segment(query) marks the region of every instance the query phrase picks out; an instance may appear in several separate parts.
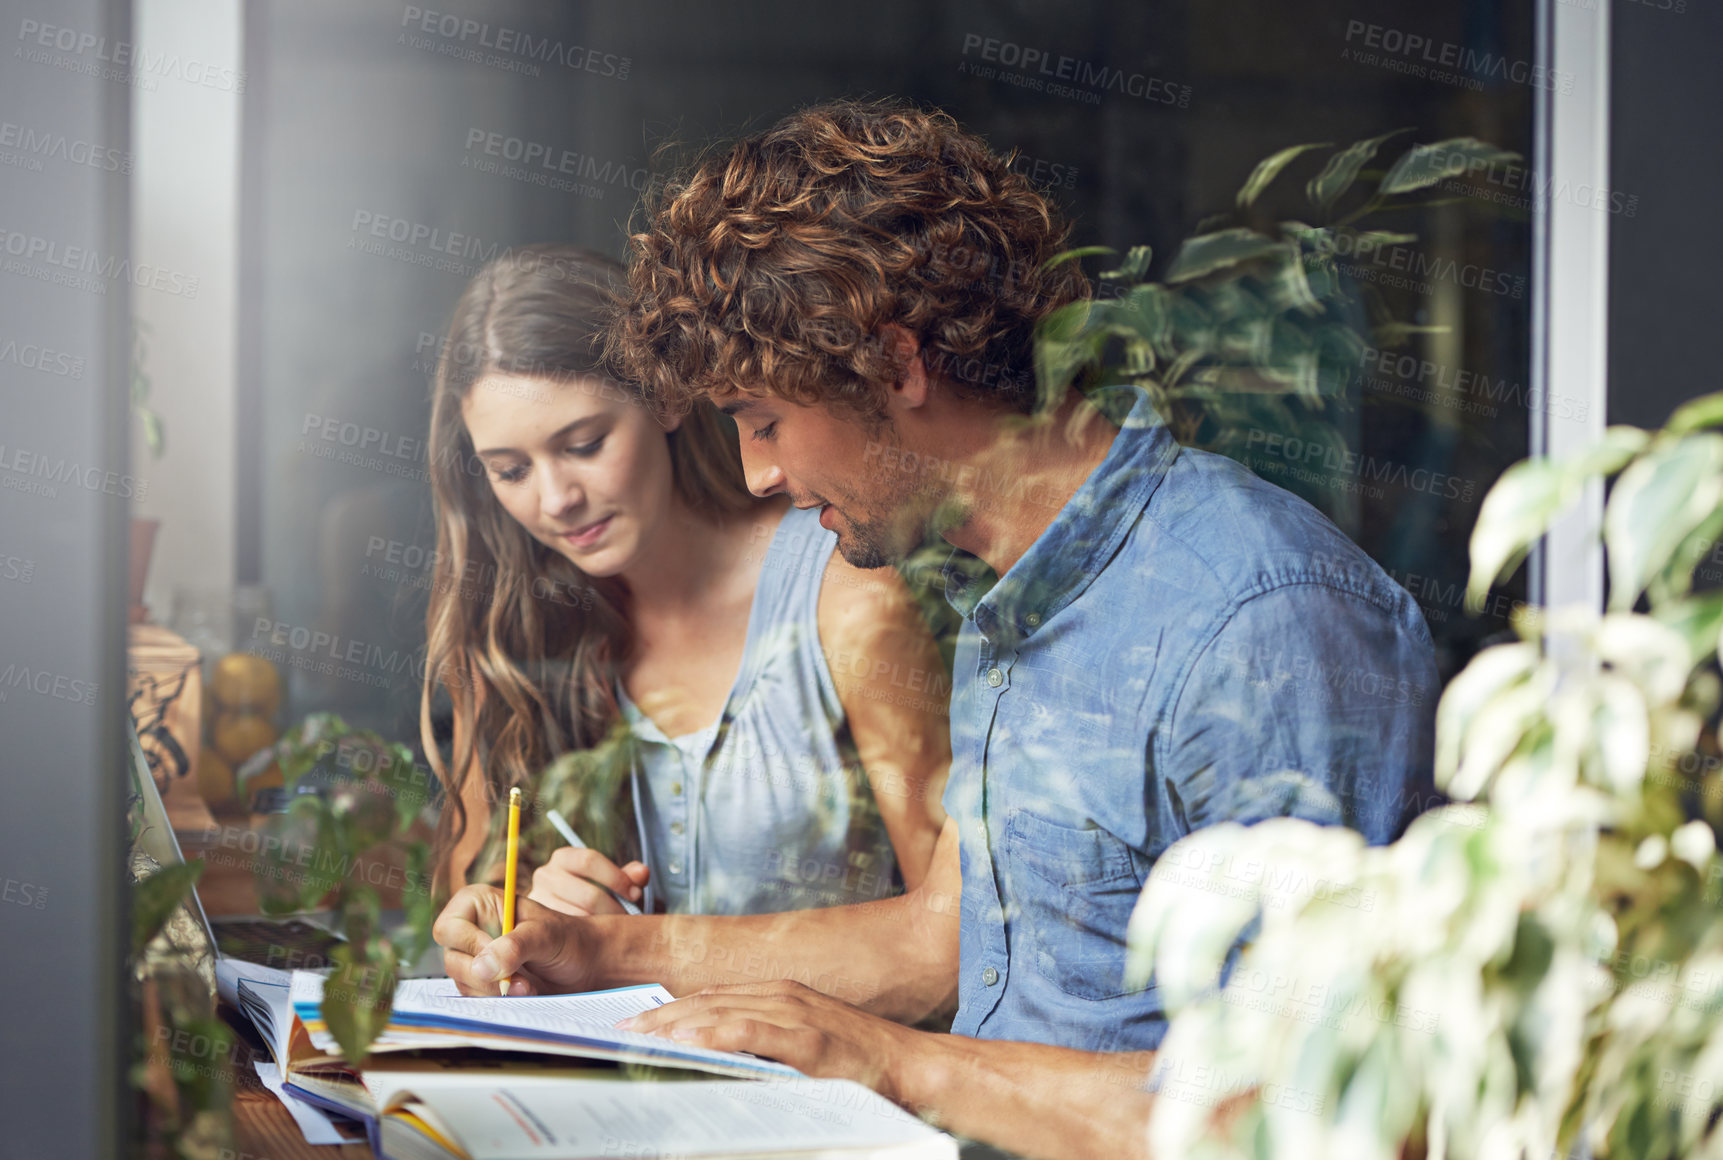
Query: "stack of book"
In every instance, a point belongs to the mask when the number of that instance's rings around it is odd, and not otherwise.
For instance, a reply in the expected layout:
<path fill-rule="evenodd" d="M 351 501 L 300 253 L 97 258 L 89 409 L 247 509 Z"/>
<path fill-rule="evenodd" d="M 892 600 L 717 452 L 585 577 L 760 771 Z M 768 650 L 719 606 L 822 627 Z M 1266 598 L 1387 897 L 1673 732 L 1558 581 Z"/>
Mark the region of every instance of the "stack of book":
<path fill-rule="evenodd" d="M 282 972 L 224 960 L 222 990 L 246 1015 L 267 1044 L 287 1094 L 364 1124 L 375 1154 L 394 1160 L 572 1160 L 653 1156 L 722 1157 L 757 1156 L 949 1160 L 957 1156 L 957 1143 L 865 1088 L 847 1081 L 811 1079 L 777 1062 L 616 1030 L 616 1021 L 673 1000 L 668 990 L 654 985 L 583 994 L 524 998 L 463 997 L 448 979 L 401 981 L 389 1020 L 362 1069 L 343 1061 L 319 1011 L 326 979 L 316 972 Z"/>

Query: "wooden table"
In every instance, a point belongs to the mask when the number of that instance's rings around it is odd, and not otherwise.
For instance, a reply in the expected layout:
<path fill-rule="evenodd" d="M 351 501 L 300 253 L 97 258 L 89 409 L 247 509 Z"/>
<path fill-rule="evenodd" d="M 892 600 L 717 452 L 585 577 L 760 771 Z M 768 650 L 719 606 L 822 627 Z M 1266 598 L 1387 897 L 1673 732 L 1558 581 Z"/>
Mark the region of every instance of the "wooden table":
<path fill-rule="evenodd" d="M 223 1017 L 235 1030 L 233 1117 L 234 1136 L 232 1160 L 369 1160 L 373 1154 L 367 1144 L 311 1145 L 306 1142 L 297 1124 L 279 1099 L 262 1085 L 251 1065 L 256 1058 L 270 1058 L 248 1021 L 239 1011 L 223 1006 Z"/>

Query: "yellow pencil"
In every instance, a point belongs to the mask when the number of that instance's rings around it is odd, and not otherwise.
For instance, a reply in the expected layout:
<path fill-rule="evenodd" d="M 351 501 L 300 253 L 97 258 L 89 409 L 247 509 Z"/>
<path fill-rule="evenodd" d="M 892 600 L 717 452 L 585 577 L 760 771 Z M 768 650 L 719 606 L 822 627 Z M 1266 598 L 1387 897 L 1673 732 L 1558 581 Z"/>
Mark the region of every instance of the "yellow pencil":
<path fill-rule="evenodd" d="M 516 787 L 510 790 L 507 835 L 505 878 L 502 925 L 502 935 L 512 933 L 515 921 L 515 903 L 520 821 L 521 791 Z M 512 977 L 504 977 L 499 982 L 499 994 L 506 998 Z"/>

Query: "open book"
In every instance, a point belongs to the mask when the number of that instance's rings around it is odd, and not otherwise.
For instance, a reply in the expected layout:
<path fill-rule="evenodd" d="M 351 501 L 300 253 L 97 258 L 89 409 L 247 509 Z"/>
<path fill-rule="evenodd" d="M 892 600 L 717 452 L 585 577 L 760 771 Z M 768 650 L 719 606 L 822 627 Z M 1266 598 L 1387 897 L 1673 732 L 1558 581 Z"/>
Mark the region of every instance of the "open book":
<path fill-rule="evenodd" d="M 223 996 L 240 1007 L 263 1037 L 291 1093 L 324 1108 L 368 1122 L 375 1150 L 395 1158 L 446 1157 L 707 1156 L 742 1155 L 956 1157 L 955 1143 L 858 1084 L 808 1078 L 786 1065 L 738 1053 L 718 1052 L 613 1028 L 615 1021 L 673 1000 L 666 989 L 653 985 L 582 994 L 504 999 L 464 997 L 450 980 L 404 980 L 398 985 L 390 1018 L 362 1072 L 341 1058 L 319 1010 L 326 978 L 313 972 L 285 972 L 224 960 L 217 970 Z M 616 1063 L 653 1064 L 660 1081 L 624 1079 Z M 671 1083 L 678 1075 L 694 1080 L 701 1072 L 745 1079 Z"/>
<path fill-rule="evenodd" d="M 387 1026 L 372 1046 L 373 1053 L 455 1046 L 549 1054 L 691 1069 L 747 1078 L 800 1075 L 794 1068 L 758 1057 L 685 1045 L 660 1037 L 615 1029 L 615 1022 L 673 1001 L 673 996 L 660 985 L 646 985 L 577 994 L 506 998 L 463 997 L 453 982 L 446 979 L 400 981 Z M 326 980 L 319 973 L 296 971 L 289 987 L 294 1015 L 305 1028 L 314 1047 L 334 1055 L 337 1043 L 324 1025 L 319 1009 Z"/>
<path fill-rule="evenodd" d="M 372 1047 L 368 1073 L 398 1053 L 487 1051 L 541 1057 L 540 1067 L 571 1067 L 581 1060 L 642 1064 L 748 1078 L 800 1076 L 794 1068 L 750 1055 L 715 1051 L 614 1028 L 614 1022 L 673 1000 L 662 986 L 638 986 L 609 991 L 541 997 L 479 998 L 462 996 L 450 979 L 404 980 L 398 985 L 389 1022 Z M 319 1012 L 325 977 L 309 971 L 286 972 L 224 960 L 217 976 L 224 996 L 241 1008 L 263 1038 L 290 1091 L 332 1111 L 363 1119 L 375 1119 L 379 1107 L 360 1073 L 343 1059 Z"/>

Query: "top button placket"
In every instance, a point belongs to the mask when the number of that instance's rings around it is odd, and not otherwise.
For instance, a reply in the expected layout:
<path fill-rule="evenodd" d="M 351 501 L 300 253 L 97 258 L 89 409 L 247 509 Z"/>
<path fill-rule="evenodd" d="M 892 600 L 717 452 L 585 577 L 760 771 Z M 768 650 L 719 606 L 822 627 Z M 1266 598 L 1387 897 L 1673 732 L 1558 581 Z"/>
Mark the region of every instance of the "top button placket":
<path fill-rule="evenodd" d="M 978 1028 L 990 1016 L 1006 989 L 994 985 L 1004 973 L 1007 952 L 997 867 L 992 856 L 988 821 L 992 786 L 985 760 L 998 711 L 999 699 L 1009 688 L 1009 659 L 1002 664 L 988 631 L 993 625 L 992 611 L 985 606 L 977 609 L 977 627 L 981 630 L 977 662 L 978 689 L 974 701 L 978 722 L 974 759 L 980 782 L 972 835 L 963 835 L 965 841 L 974 841 L 974 857 L 968 862 L 976 871 L 985 866 L 989 873 L 972 875 L 975 885 L 980 888 L 976 912 L 977 926 L 983 933 L 980 958 L 986 971 L 994 973 L 992 981 L 982 982 L 985 976 L 960 979 L 960 988 L 970 992 L 965 998 L 979 1015 Z"/>

